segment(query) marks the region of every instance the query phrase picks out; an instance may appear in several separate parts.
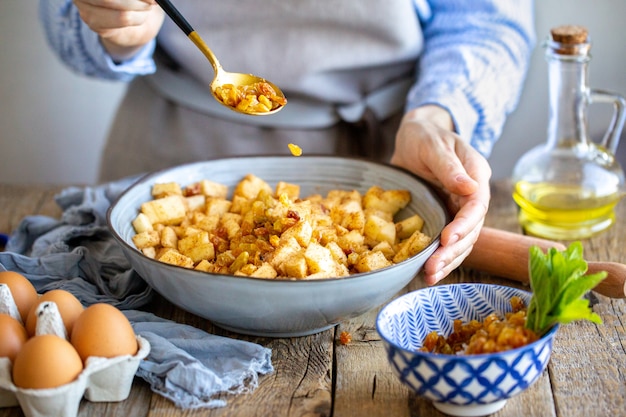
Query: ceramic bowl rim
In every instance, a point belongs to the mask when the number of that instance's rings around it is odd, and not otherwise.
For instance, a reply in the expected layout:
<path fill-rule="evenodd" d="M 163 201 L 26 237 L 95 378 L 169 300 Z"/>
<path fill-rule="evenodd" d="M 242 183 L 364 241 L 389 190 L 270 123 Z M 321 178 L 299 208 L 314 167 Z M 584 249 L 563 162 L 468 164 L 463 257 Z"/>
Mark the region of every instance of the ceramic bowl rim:
<path fill-rule="evenodd" d="M 261 278 L 242 276 L 231 274 L 218 274 L 199 271 L 165 263 L 149 257 L 128 243 L 117 231 L 112 220 L 112 215 L 121 200 L 139 186 L 148 182 L 153 178 L 166 173 L 171 170 L 214 162 L 244 158 L 256 158 L 260 159 L 269 158 L 295 158 L 294 156 L 278 154 L 269 154 L 265 155 L 245 155 L 233 157 L 219 157 L 177 165 L 157 170 L 138 176 L 138 179 L 131 184 L 116 197 L 107 210 L 106 215 L 107 226 L 116 241 L 127 250 L 133 251 L 145 262 L 174 271 L 184 271 L 200 276 L 229 281 L 235 278 L 239 280 L 248 280 L 256 283 L 264 282 L 268 285 L 277 285 L 281 284 L 292 285 L 313 285 L 317 282 L 325 282 L 351 280 L 388 270 L 398 266 L 414 262 L 416 257 L 439 245 L 441 236 L 441 229 L 432 239 L 431 243 L 417 254 L 398 263 L 372 271 L 351 274 L 343 277 L 332 277 L 320 279 L 270 278 Z M 299 156 L 298 159 L 324 159 L 349 160 L 367 163 L 371 165 L 380 166 L 387 169 L 397 170 L 411 177 L 428 190 L 443 212 L 444 216 L 442 230 L 450 221 L 450 215 L 442 199 L 433 186 L 413 173 L 401 167 L 358 157 L 312 154 Z M 184 275 L 178 279 L 187 279 Z"/>
<path fill-rule="evenodd" d="M 448 360 L 454 362 L 471 360 L 473 359 L 492 360 L 498 357 L 513 355 L 532 348 L 549 340 L 554 338 L 560 326 L 558 323 L 553 325 L 549 330 L 537 339 L 537 340 L 517 348 L 499 352 L 467 355 L 463 354 L 456 355 L 428 352 L 406 349 L 388 338 L 381 330 L 381 326 L 380 322 L 383 314 L 386 309 L 395 302 L 403 298 L 410 298 L 415 296 L 415 293 L 422 291 L 438 291 L 437 288 L 455 286 L 486 286 L 495 288 L 497 287 L 511 289 L 518 291 L 527 295 L 533 295 L 530 291 L 504 285 L 487 283 L 452 283 L 422 288 L 406 293 L 392 300 L 381 308 L 376 318 L 376 331 L 384 342 L 395 349 L 409 354 L 413 354 L 432 359 Z"/>

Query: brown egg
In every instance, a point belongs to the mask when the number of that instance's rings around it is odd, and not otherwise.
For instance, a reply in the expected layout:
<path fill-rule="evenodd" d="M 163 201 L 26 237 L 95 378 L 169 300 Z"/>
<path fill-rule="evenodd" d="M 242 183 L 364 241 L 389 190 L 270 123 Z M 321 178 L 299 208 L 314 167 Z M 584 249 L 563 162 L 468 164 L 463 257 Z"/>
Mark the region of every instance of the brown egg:
<path fill-rule="evenodd" d="M 28 340 L 17 355 L 13 364 L 13 383 L 18 387 L 29 389 L 37 389 L 54 388 L 74 381 L 83 370 L 83 364 L 77 352 L 68 341 L 55 335 L 38 335 Z"/>
<path fill-rule="evenodd" d="M 7 314 L 0 314 L 0 357 L 8 357 L 13 362 L 16 356 L 28 339 L 28 336 L 25 327 L 15 319 Z"/>
<path fill-rule="evenodd" d="M 26 277 L 19 273 L 11 271 L 2 271 L 0 274 L 0 284 L 7 284 L 23 321 L 25 322 L 28 314 L 33 304 L 37 301 L 38 297 L 37 291 L 30 281 Z"/>
<path fill-rule="evenodd" d="M 88 306 L 75 322 L 71 335 L 70 341 L 84 361 L 91 356 L 110 358 L 123 355 L 135 355 L 138 349 L 137 338 L 129 321 L 121 311 L 112 305 L 101 303 Z"/>
<path fill-rule="evenodd" d="M 83 306 L 77 298 L 73 294 L 68 291 L 60 289 L 57 289 L 48 291 L 39 297 L 38 301 L 32 307 L 28 314 L 26 321 L 26 329 L 30 337 L 35 336 L 37 319 L 36 310 L 38 305 L 45 301 L 51 301 L 56 304 L 66 329 L 68 338 L 71 333 L 74 323 L 79 316 L 84 310 Z"/>

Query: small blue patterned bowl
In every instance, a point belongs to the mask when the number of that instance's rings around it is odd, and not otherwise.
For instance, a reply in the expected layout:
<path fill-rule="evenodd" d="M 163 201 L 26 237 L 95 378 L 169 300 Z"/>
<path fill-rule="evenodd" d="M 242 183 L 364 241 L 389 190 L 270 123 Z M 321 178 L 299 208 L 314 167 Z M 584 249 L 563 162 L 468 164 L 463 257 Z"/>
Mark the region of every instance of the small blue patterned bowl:
<path fill-rule="evenodd" d="M 544 370 L 550 358 L 554 337 L 558 329 L 557 325 L 539 340 L 520 348 L 499 353 L 476 355 L 449 355 L 418 352 L 426 335 L 433 331 L 446 336 L 453 332 L 453 320 L 458 319 L 467 322 L 473 319 L 481 320 L 492 312 L 503 313 L 511 311 L 510 300 L 512 296 L 520 296 L 528 306 L 531 296 L 529 292 L 504 286 L 468 283 L 435 286 L 405 294 L 386 305 L 377 316 L 377 330 L 384 342 L 390 364 L 399 378 L 417 394 L 433 401 L 433 405 L 443 413 L 456 416 L 481 416 L 493 413 L 504 407 L 506 400 L 518 394 L 535 382 Z"/>

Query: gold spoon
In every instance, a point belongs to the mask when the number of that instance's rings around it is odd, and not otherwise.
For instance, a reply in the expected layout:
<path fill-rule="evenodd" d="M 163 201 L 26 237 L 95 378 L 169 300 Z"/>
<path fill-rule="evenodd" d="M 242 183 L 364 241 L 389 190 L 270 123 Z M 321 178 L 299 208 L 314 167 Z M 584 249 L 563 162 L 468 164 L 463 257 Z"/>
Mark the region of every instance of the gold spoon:
<path fill-rule="evenodd" d="M 249 115 L 267 115 L 275 113 L 281 110 L 287 102 L 282 91 L 274 84 L 260 77 L 250 74 L 228 72 L 224 70 L 214 54 L 199 35 L 169 0 L 155 0 L 156 2 L 207 58 L 213 67 L 215 74 L 214 78 L 210 85 L 211 93 L 218 102 L 232 110 L 241 113 Z M 275 94 L 274 98 L 268 97 L 272 102 L 276 101 L 280 105 L 268 111 L 242 110 L 234 106 L 225 103 L 217 93 L 218 88 L 231 84 L 234 89 L 245 86 L 260 85 L 268 85 L 274 90 Z"/>

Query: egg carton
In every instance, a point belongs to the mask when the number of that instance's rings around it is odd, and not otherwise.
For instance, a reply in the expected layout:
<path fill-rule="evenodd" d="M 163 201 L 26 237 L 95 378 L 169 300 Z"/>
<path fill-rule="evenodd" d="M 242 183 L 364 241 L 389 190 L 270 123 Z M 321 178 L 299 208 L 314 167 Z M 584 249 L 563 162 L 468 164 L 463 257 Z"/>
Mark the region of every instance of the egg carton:
<path fill-rule="evenodd" d="M 26 417 L 44 417 L 53 415 L 70 417 L 77 416 L 80 403 L 83 397 L 92 402 L 119 402 L 128 398 L 134 377 L 141 361 L 146 358 L 150 351 L 150 343 L 144 338 L 137 335 L 138 351 L 135 355 L 125 355 L 112 358 L 91 357 L 87 359 L 84 369 L 75 381 L 59 387 L 47 389 L 23 389 L 15 386 L 12 381 L 11 371 L 12 363 L 8 358 L 0 357 L 0 408 L 20 406 Z"/>

